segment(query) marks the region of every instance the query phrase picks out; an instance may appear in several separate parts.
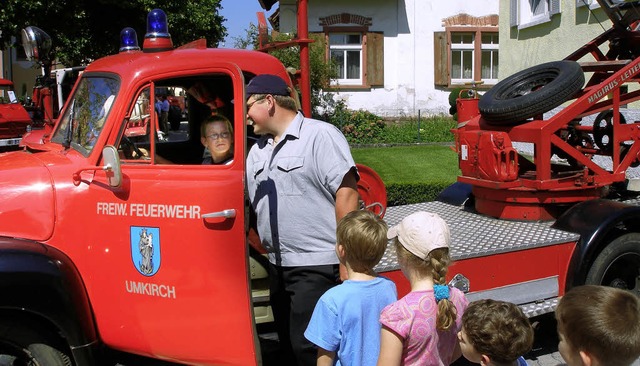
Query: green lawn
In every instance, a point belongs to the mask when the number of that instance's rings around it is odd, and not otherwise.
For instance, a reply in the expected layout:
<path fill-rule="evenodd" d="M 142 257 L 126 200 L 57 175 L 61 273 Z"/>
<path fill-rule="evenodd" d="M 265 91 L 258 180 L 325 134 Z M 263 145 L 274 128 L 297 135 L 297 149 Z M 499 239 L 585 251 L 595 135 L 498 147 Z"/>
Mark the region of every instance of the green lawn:
<path fill-rule="evenodd" d="M 404 146 L 369 148 L 352 148 L 352 154 L 356 162 L 371 167 L 379 174 L 386 185 L 393 183 L 420 183 L 437 181 L 454 183 L 459 172 L 456 153 L 448 146 L 430 145 L 422 145 L 420 146 Z"/>

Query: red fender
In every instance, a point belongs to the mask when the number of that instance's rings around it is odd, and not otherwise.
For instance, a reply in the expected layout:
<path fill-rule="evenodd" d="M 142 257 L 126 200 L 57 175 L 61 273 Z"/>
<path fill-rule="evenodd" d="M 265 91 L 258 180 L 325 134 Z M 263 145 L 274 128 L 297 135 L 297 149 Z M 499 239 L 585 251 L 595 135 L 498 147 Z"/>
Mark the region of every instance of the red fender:
<path fill-rule="evenodd" d="M 369 209 L 381 217 L 383 217 L 387 206 L 387 194 L 385 186 L 379 175 L 371 168 L 357 163 L 356 165 L 360 178 L 357 184 L 358 191 L 363 208 Z"/>

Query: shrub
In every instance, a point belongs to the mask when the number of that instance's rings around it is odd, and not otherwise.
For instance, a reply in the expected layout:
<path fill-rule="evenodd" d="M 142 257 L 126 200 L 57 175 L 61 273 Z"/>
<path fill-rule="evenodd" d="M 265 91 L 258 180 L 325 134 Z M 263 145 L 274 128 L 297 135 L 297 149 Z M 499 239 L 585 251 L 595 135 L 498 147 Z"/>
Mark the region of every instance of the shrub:
<path fill-rule="evenodd" d="M 450 130 L 456 127 L 457 122 L 450 117 L 445 115 L 434 115 L 426 118 L 422 117 L 419 122 L 417 118 L 412 118 L 408 120 L 399 122 L 392 122 L 387 124 L 383 138 L 378 142 L 391 144 L 404 143 L 433 142 L 450 142 L 454 141 L 454 137 Z"/>
<path fill-rule="evenodd" d="M 336 107 L 334 112 L 329 121 L 341 130 L 349 143 L 375 143 L 380 142 L 384 135 L 386 125 L 383 119 L 373 113 L 363 110 L 354 111 L 347 109 L 342 102 Z"/>
<path fill-rule="evenodd" d="M 333 109 L 326 112 L 324 120 L 333 124 L 341 130 L 350 144 L 399 144 L 429 142 L 454 142 L 454 137 L 450 130 L 455 128 L 457 123 L 453 118 L 445 115 L 437 115 L 419 119 L 413 118 L 397 122 L 386 121 L 373 113 L 363 110 L 356 111 L 347 109 L 343 101 L 338 101 Z"/>
<path fill-rule="evenodd" d="M 447 187 L 452 184 L 450 182 L 426 182 L 422 183 L 392 183 L 386 186 L 387 192 L 387 205 L 390 206 L 404 205 L 423 202 L 432 201 Z"/>

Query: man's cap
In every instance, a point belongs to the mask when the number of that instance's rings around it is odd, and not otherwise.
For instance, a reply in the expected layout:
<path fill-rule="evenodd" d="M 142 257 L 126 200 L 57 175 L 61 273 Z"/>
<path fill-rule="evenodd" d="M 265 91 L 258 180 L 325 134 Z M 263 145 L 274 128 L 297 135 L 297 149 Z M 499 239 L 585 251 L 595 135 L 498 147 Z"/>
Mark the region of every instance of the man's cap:
<path fill-rule="evenodd" d="M 451 241 L 449 228 L 445 221 L 437 214 L 423 211 L 418 211 L 406 217 L 398 224 L 389 229 L 387 234 L 388 240 L 397 237 L 402 246 L 410 252 L 420 258 L 425 259 L 432 250 L 439 248 L 449 248 Z"/>
<path fill-rule="evenodd" d="M 245 89 L 247 98 L 255 94 L 265 94 L 278 95 L 289 96 L 289 91 L 288 86 L 284 80 L 278 76 L 269 74 L 262 74 L 254 77 L 250 80 Z"/>

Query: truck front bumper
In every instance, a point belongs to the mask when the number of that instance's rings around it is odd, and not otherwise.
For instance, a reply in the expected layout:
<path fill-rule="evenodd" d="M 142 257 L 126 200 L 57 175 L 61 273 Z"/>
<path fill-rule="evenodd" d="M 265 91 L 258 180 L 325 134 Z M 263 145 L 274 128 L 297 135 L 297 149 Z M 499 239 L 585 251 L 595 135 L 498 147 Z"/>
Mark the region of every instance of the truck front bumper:
<path fill-rule="evenodd" d="M 7 146 L 18 146 L 21 140 L 21 139 L 19 136 L 18 138 L 0 139 L 0 147 Z"/>

